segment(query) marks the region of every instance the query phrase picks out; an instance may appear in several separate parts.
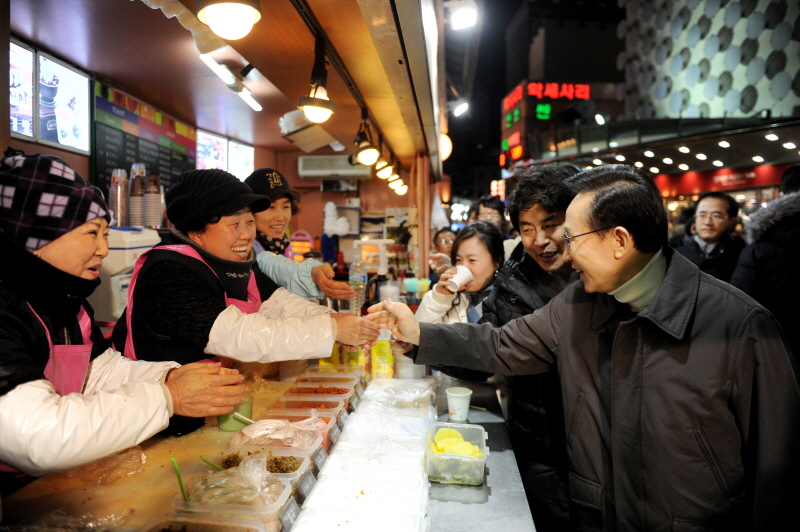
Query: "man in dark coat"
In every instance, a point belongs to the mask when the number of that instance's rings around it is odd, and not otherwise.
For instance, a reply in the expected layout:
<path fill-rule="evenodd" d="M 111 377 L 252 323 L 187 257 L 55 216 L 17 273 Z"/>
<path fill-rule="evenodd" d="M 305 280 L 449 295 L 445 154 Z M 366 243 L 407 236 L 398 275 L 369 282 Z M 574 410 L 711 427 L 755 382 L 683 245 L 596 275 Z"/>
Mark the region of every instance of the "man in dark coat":
<path fill-rule="evenodd" d="M 563 228 L 568 257 L 581 280 L 571 284 L 540 310 L 496 328 L 488 324 L 419 324 L 405 305 L 387 302 L 372 306 L 368 317 L 391 329 L 398 338 L 420 346 L 412 355 L 419 364 L 457 364 L 473 369 L 519 375 L 557 370 L 562 388 L 567 450 L 570 462 L 569 494 L 583 530 L 623 530 L 652 531 L 779 530 L 794 518 L 796 502 L 800 497 L 800 455 L 795 451 L 800 440 L 800 389 L 797 371 L 775 318 L 745 293 L 702 272 L 667 245 L 667 217 L 659 191 L 651 178 L 626 165 L 603 165 L 578 174 L 568 181 L 577 195 L 568 207 Z"/>
<path fill-rule="evenodd" d="M 755 212 L 745 229 L 745 234 L 748 245 L 741 253 L 737 267 L 731 278 L 731 284 L 745 292 L 771 311 L 780 324 L 791 348 L 796 361 L 800 366 L 800 311 L 797 306 L 800 301 L 800 207 L 800 164 L 790 168 L 783 174 L 781 187 L 783 195 L 770 202 L 763 208 Z"/>
<path fill-rule="evenodd" d="M 507 201 L 507 211 L 513 226 L 522 238 L 502 268 L 497 271 L 493 289 L 482 303 L 483 313 L 480 322 L 501 326 L 515 319 L 534 312 L 563 290 L 569 281 L 572 269 L 564 259 L 564 244 L 561 233 L 565 212 L 574 195 L 563 181 L 577 173 L 571 166 L 544 165 L 519 174 L 516 186 Z M 508 395 L 508 428 L 516 459 L 536 527 L 539 532 L 571 530 L 574 526 L 569 523 L 569 500 L 567 492 L 568 465 L 560 386 L 557 372 L 549 372 L 536 375 L 508 376 L 506 388 Z"/>
<path fill-rule="evenodd" d="M 675 246 L 675 250 L 682 254 L 700 268 L 700 270 L 728 283 L 738 261 L 739 254 L 745 245 L 744 240 L 731 234 L 738 222 L 738 216 L 739 206 L 735 199 L 729 195 L 719 192 L 709 192 L 701 194 L 696 206 L 695 221 L 696 233 L 692 239 Z"/>

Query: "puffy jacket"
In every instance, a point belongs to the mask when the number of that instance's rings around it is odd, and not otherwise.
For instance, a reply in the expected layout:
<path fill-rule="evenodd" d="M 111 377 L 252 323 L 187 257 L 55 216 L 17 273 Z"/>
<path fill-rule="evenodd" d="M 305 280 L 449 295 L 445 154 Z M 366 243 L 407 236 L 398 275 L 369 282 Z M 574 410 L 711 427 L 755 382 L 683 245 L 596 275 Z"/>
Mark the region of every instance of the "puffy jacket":
<path fill-rule="evenodd" d="M 654 531 L 695 530 L 779 530 L 794 517 L 794 508 L 800 496 L 800 457 L 796 449 L 800 436 L 800 394 L 797 371 L 774 317 L 743 292 L 702 272 L 668 247 L 663 250 L 669 265 L 655 298 L 639 314 L 607 294 L 585 292 L 582 282 L 573 283 L 541 309 L 497 329 L 488 324 L 421 325 L 417 364 L 451 364 L 509 375 L 539 373 L 557 369 L 562 388 L 570 472 L 569 491 L 583 529 Z"/>
<path fill-rule="evenodd" d="M 0 460 L 26 473 L 36 476 L 82 464 L 139 443 L 166 427 L 172 412 L 171 394 L 162 382 L 168 369 L 178 365 L 172 362 L 162 363 L 134 362 L 107 348 L 105 339 L 95 324 L 92 336 L 94 346 L 87 381 L 82 392 L 59 396 L 43 373 L 50 356 L 45 328 L 29 308 L 29 302 L 47 325 L 54 343 L 61 344 L 81 336 L 77 318 L 78 305 L 83 305 L 91 317 L 92 311 L 85 298 L 95 285 L 83 288 L 89 282 L 61 271 L 23 249 L 0 232 L 0 317 Z"/>
<path fill-rule="evenodd" d="M 791 347 L 796 362 L 800 365 L 800 311 L 797 307 L 800 303 L 800 213 L 800 191 L 776 198 L 754 214 L 745 229 L 745 235 L 748 245 L 740 255 L 738 265 L 731 278 L 731 284 L 747 293 L 771 311 L 781 325 Z"/>
<path fill-rule="evenodd" d="M 569 518 L 569 503 L 567 492 L 568 463 L 566 449 L 560 381 L 556 372 L 548 372 L 536 375 L 519 375 L 507 377 L 508 399 L 508 427 L 525 489 L 537 523 L 554 517 L 563 520 Z M 483 313 L 480 323 L 490 323 L 498 327 L 541 308 L 562 290 L 565 285 L 564 280 L 545 271 L 528 255 L 520 243 L 497 274 L 493 289 L 483 302 Z M 568 524 L 562 521 L 558 524 L 563 528 Z"/>
<path fill-rule="evenodd" d="M 700 270 L 722 281 L 730 282 L 731 276 L 737 264 L 740 252 L 745 246 L 744 240 L 739 237 L 725 233 L 707 258 L 700 247 L 694 239 L 688 240 L 676 245 L 674 249 L 700 268 Z"/>
<path fill-rule="evenodd" d="M 425 295 L 418 308 L 415 314 L 417 318 L 420 322 L 431 323 L 467 323 L 467 310 L 470 302 L 469 298 L 465 293 L 455 294 L 441 294 L 435 290 L 436 286 L 435 284 Z M 453 303 L 458 295 L 459 300 L 454 307 Z"/>

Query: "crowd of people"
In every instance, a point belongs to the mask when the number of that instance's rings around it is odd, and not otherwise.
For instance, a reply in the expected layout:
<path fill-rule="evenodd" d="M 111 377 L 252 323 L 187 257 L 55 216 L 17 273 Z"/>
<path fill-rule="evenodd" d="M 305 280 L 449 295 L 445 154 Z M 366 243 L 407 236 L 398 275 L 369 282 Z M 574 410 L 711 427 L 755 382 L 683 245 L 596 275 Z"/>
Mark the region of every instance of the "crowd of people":
<path fill-rule="evenodd" d="M 336 313 L 303 299 L 311 295 L 352 296 L 349 286 L 335 281 L 329 265 L 292 261 L 284 232 L 301 198 L 278 171 L 259 168 L 244 183 L 223 170 L 197 170 L 184 173 L 166 193 L 167 215 L 172 224 L 168 239 L 141 256 L 134 267 L 125 312 L 107 340 L 85 299 L 98 285 L 111 214 L 100 192 L 57 157 L 19 155 L 0 160 L 0 373 L 0 495 L 7 495 L 40 474 L 69 468 L 129 447 L 158 433 L 183 434 L 200 426 L 205 416 L 229 413 L 247 390 L 231 361 L 295 363 L 330 355 L 333 344 L 364 345 L 374 342 L 381 327 L 393 331 L 393 349 L 459 378 L 495 382 L 506 392 L 508 429 L 537 530 L 772 530 L 786 523 L 798 494 L 800 411 L 797 316 L 800 221 L 800 166 L 784 174 L 782 195 L 751 216 L 742 239 L 734 234 L 740 207 L 730 196 L 716 192 L 703 193 L 684 221 L 684 234 L 670 240 L 664 203 L 654 181 L 628 165 L 609 165 L 580 172 L 567 166 L 543 165 L 520 173 L 506 204 L 488 195 L 474 204 L 474 220 L 457 233 L 446 227 L 435 232 L 431 268 L 436 281 L 415 313 L 399 302 L 374 304 L 365 318 Z M 454 285 L 461 266 L 472 275 Z"/>

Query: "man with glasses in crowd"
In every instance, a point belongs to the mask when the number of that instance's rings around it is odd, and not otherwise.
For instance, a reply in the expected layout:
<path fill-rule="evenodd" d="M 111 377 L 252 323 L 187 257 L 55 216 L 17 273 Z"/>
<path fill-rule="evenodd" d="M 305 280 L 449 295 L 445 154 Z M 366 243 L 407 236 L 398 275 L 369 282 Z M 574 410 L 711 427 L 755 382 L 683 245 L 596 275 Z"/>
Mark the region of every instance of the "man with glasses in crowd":
<path fill-rule="evenodd" d="M 726 282 L 730 282 L 732 274 L 736 267 L 740 253 L 745 246 L 744 240 L 732 234 L 738 222 L 739 205 L 734 198 L 721 192 L 706 192 L 701 195 L 696 207 L 696 232 L 693 239 L 675 247 L 676 251 L 682 254 L 696 265 L 704 272 Z"/>
<path fill-rule="evenodd" d="M 582 172 L 566 181 L 576 195 L 567 210 L 563 227 L 567 259 L 581 276 L 541 309 L 498 328 L 488 324 L 419 324 L 406 306 L 388 301 L 372 306 L 368 318 L 379 321 L 399 339 L 420 346 L 410 354 L 418 364 L 443 364 L 519 376 L 557 370 L 561 384 L 569 462 L 569 495 L 583 530 L 778 530 L 791 519 L 800 496 L 800 455 L 795 451 L 800 441 L 800 391 L 797 370 L 775 319 L 767 310 L 737 289 L 706 274 L 667 245 L 667 217 L 660 194 L 652 179 L 625 165 L 605 165 Z"/>

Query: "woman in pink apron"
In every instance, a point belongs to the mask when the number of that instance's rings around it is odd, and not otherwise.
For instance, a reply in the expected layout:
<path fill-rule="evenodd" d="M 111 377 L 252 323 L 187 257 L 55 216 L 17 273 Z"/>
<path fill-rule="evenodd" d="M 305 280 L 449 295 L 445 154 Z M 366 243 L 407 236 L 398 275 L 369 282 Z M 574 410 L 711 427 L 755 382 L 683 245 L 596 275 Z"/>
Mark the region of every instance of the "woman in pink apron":
<path fill-rule="evenodd" d="M 168 244 L 154 247 L 137 261 L 128 294 L 128 305 L 113 334 L 114 345 L 129 358 L 151 360 L 174 360 L 184 363 L 206 360 L 219 356 L 246 362 L 277 362 L 328 357 L 335 341 L 355 345 L 367 344 L 377 339 L 378 327 L 362 318 L 332 313 L 325 307 L 312 303 L 279 287 L 257 267 L 253 244 L 256 232 L 254 214 L 269 208 L 270 198 L 253 194 L 250 188 L 231 174 L 220 170 L 196 170 L 183 173 L 179 181 L 166 192 L 167 216 L 173 224 Z M 170 430 L 174 433 L 186 433 L 197 425 L 173 419 Z"/>
<path fill-rule="evenodd" d="M 7 494 L 37 475 L 76 466 L 134 445 L 164 428 L 173 412 L 193 416 L 205 416 L 230 411 L 245 391 L 241 376 L 216 364 L 195 364 L 179 368 L 175 362 L 135 363 L 109 348 L 85 298 L 98 286 L 102 259 L 108 254 L 107 235 L 110 214 L 101 193 L 59 159 L 42 156 L 16 156 L 0 160 L 0 283 L 0 471 L 0 493 Z M 208 400 L 194 408 L 186 406 L 211 390 Z"/>

